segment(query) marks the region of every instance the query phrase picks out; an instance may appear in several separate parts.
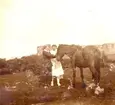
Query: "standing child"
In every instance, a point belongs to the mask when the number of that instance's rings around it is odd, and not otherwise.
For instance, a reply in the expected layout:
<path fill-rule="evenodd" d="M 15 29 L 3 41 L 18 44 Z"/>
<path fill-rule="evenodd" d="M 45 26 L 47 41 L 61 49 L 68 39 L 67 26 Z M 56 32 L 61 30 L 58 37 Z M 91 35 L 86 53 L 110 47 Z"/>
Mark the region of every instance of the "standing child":
<path fill-rule="evenodd" d="M 61 75 L 63 75 L 63 71 L 62 66 L 60 62 L 55 59 L 57 58 L 53 58 L 52 60 L 51 58 L 52 66 L 52 75 L 55 77 L 57 77 L 57 83 L 59 87 L 60 85 L 59 80 Z M 57 46 L 56 45 L 52 45 L 52 48 L 50 52 L 52 54 L 55 56 L 56 56 L 57 48 Z M 53 85 L 53 84 L 54 83 L 50 84 Z"/>

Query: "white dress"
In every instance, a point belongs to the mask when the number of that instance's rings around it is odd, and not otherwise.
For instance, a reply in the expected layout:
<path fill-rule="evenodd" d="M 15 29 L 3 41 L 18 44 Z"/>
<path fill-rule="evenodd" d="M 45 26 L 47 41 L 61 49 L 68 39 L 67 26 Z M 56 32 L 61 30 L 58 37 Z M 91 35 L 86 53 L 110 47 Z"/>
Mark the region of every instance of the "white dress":
<path fill-rule="evenodd" d="M 63 69 L 62 66 L 60 62 L 55 59 L 57 58 L 53 58 L 51 61 L 53 65 L 52 68 L 52 75 L 55 76 L 59 77 L 59 76 L 63 75 L 64 71 L 63 73 Z M 50 53 L 55 55 L 56 53 L 56 51 L 51 50 Z"/>
<path fill-rule="evenodd" d="M 62 66 L 60 62 L 55 59 L 57 58 L 55 58 L 51 59 L 51 61 L 53 66 L 52 67 L 52 76 L 56 76 L 57 78 L 57 83 L 59 87 L 60 85 L 59 80 L 62 75 L 63 77 L 64 72 L 63 71 Z M 56 51 L 51 50 L 50 53 L 54 55 L 56 55 Z M 53 86 L 53 79 L 51 85 Z"/>

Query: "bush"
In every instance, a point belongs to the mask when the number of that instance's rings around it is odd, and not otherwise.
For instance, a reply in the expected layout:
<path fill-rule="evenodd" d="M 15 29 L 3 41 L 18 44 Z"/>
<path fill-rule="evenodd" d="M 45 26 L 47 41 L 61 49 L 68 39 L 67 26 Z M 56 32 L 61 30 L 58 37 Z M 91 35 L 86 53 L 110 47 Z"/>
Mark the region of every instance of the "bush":
<path fill-rule="evenodd" d="M 0 57 L 0 68 L 4 68 L 8 65 L 7 64 L 5 59 L 1 59 Z"/>

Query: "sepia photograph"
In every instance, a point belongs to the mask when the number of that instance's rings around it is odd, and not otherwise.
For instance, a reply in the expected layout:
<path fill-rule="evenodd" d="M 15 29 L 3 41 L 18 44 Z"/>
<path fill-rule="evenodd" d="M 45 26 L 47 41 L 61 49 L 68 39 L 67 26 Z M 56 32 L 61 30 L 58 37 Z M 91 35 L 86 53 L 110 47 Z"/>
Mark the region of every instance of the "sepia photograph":
<path fill-rule="evenodd" d="M 0 105 L 115 105 L 115 1 L 113 0 L 0 0 Z"/>

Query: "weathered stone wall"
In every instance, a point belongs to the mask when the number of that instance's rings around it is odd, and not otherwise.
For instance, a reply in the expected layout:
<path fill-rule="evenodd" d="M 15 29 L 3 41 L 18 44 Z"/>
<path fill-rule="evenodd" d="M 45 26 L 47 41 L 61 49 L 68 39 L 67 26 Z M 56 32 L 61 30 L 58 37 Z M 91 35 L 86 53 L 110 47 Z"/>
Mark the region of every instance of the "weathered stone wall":
<path fill-rule="evenodd" d="M 45 47 L 49 47 L 47 48 L 51 49 L 51 45 L 50 44 L 46 44 L 46 45 L 37 46 L 37 55 L 41 55 Z"/>
<path fill-rule="evenodd" d="M 115 43 L 107 43 L 109 44 L 105 44 L 101 45 L 103 46 L 103 50 L 108 54 L 115 54 Z"/>
<path fill-rule="evenodd" d="M 110 54 L 115 54 L 115 43 L 107 43 L 105 44 L 100 45 L 96 45 L 102 52 L 102 49 L 105 53 L 105 54 L 109 55 Z"/>

